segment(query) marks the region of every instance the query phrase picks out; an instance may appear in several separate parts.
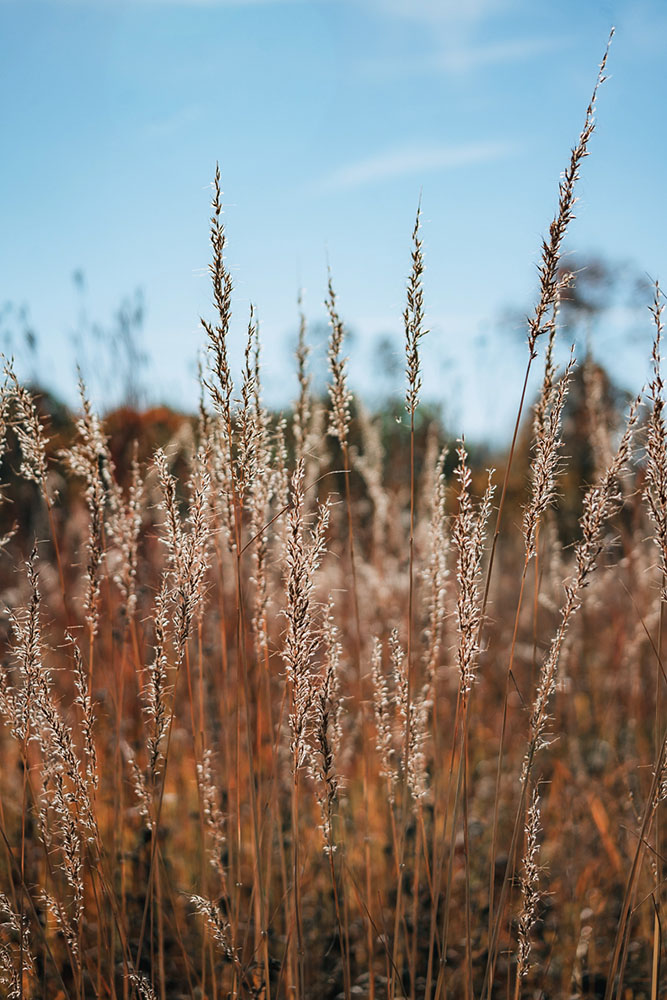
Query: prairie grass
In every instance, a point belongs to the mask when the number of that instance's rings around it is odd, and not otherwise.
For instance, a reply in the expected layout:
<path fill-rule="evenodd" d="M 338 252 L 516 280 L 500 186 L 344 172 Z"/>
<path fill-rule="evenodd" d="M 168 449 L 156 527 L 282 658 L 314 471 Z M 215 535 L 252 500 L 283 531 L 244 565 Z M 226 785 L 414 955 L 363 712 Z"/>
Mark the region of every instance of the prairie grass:
<path fill-rule="evenodd" d="M 308 332 L 302 315 L 296 360 L 298 392 L 292 412 L 278 417 L 262 403 L 259 333 L 251 309 L 242 372 L 231 372 L 228 349 L 233 301 L 218 169 L 213 184 L 211 239 L 214 318 L 202 320 L 208 349 L 198 417 L 168 428 L 152 452 L 145 432 L 131 449 L 117 447 L 81 387 L 81 411 L 70 433 L 55 432 L 7 359 L 0 408 L 3 455 L 0 702 L 0 984 L 8 998 L 267 998 L 387 998 L 658 997 L 667 994 L 663 952 L 667 740 L 662 652 L 667 565 L 667 465 L 662 365 L 663 296 L 657 283 L 647 311 L 647 340 L 654 333 L 651 382 L 623 414 L 601 406 L 604 373 L 589 360 L 555 369 L 559 298 L 571 275 L 560 266 L 580 169 L 592 138 L 606 57 L 559 189 L 557 209 L 543 245 L 537 304 L 528 322 L 526 368 L 511 445 L 497 472 L 481 469 L 464 441 L 448 442 L 420 411 L 422 351 L 428 351 L 419 209 L 414 227 L 404 320 L 407 419 L 388 436 L 349 391 L 344 321 L 330 273 L 325 307 L 331 324 L 329 398 L 314 397 L 308 367 Z M 587 440 L 571 436 L 571 388 L 577 382 L 587 390 Z M 566 455 L 587 448 L 595 473 L 590 483 L 573 478 Z M 544 363 L 543 385 L 531 411 L 526 394 L 531 367 Z M 563 513 L 565 492 L 580 510 L 575 529 Z"/>

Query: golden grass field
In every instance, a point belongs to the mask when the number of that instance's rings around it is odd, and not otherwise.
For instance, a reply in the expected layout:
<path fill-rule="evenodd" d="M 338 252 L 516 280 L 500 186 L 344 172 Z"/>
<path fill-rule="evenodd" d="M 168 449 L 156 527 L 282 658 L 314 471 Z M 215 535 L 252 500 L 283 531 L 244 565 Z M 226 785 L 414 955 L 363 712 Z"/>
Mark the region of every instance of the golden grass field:
<path fill-rule="evenodd" d="M 556 368 L 560 300 L 572 275 L 562 266 L 562 248 L 574 211 L 576 182 L 593 133 L 597 86 L 558 191 L 558 207 L 542 247 L 537 303 L 527 325 L 526 384 L 514 386 L 518 407 L 513 445 L 490 472 L 424 416 L 420 399 L 422 355 L 428 353 L 419 213 L 414 227 L 404 320 L 406 388 L 401 426 L 368 415 L 348 391 L 344 322 L 331 275 L 326 302 L 330 323 L 328 399 L 311 393 L 305 320 L 297 350 L 298 399 L 285 417 L 264 407 L 257 325 L 250 315 L 243 371 L 231 372 L 227 349 L 233 297 L 216 173 L 211 224 L 213 318 L 202 321 L 208 352 L 199 417 L 121 412 L 102 422 L 82 389 L 77 422 L 49 420 L 47 402 L 26 388 L 7 359 L 0 411 L 4 457 L 0 711 L 0 987 L 7 998 L 89 998 L 444 999 L 666 996 L 664 955 L 667 750 L 663 624 L 667 567 L 667 461 L 661 359 L 663 296 L 657 284 L 646 307 L 647 338 L 654 337 L 650 382 L 623 413 L 610 404 L 605 372 L 589 358 Z M 531 372 L 543 372 L 536 400 L 525 395 Z"/>

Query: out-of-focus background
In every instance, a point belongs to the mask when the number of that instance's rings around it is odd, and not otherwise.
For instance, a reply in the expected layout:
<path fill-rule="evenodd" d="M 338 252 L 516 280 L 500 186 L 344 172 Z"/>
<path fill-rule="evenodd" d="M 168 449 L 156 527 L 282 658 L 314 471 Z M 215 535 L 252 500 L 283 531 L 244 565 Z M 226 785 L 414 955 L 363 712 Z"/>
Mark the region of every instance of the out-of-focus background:
<path fill-rule="evenodd" d="M 569 313 L 570 339 L 602 361 L 619 384 L 637 390 L 646 376 L 652 333 L 645 280 L 665 275 L 665 133 L 667 8 L 658 0 L 553 4 L 534 0 L 274 0 L 49 0 L 0 1 L 0 100 L 2 104 L 0 341 L 24 378 L 74 402 L 78 360 L 97 406 L 165 402 L 179 410 L 196 407 L 196 361 L 203 339 L 198 316 L 210 314 L 208 223 L 211 178 L 219 160 L 225 195 L 229 263 L 235 279 L 235 329 L 241 334 L 251 301 L 257 305 L 264 347 L 265 395 L 269 405 L 286 406 L 297 390 L 291 359 L 298 319 L 296 298 L 301 288 L 315 348 L 314 364 L 324 379 L 325 291 L 329 263 L 348 330 L 352 386 L 374 403 L 401 391 L 403 376 L 401 319 L 415 208 L 422 192 L 429 339 L 424 342 L 425 397 L 439 406 L 451 431 L 502 442 L 508 433 L 526 357 L 522 318 L 534 300 L 540 243 L 555 208 L 558 180 L 578 134 L 611 25 L 617 27 L 589 159 L 584 163 L 577 217 L 567 243 L 573 268 L 582 269 L 582 298 Z"/>

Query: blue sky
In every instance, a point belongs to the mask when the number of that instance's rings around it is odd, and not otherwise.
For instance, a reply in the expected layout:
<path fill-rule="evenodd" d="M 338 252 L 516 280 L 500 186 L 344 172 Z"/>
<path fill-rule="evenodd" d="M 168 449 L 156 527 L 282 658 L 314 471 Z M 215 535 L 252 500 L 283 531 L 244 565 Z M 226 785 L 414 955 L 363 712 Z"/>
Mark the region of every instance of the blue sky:
<path fill-rule="evenodd" d="M 188 408 L 196 403 L 195 365 L 202 338 L 198 317 L 211 314 L 207 267 L 210 182 L 218 159 L 225 193 L 229 263 L 235 279 L 235 331 L 240 341 L 252 300 L 262 323 L 267 399 L 282 406 L 295 391 L 290 354 L 301 287 L 310 321 L 323 321 L 327 259 L 331 265 L 342 314 L 356 337 L 350 347 L 353 384 L 369 397 L 390 385 L 377 360 L 377 337 L 389 336 L 398 366 L 402 364 L 401 318 L 415 209 L 422 190 L 429 336 L 424 342 L 425 395 L 442 402 L 454 433 L 503 435 L 515 408 L 524 356 L 519 329 L 502 320 L 510 310 L 527 311 L 534 298 L 540 240 L 554 211 L 558 179 L 576 139 L 611 24 L 617 27 L 590 156 L 584 165 L 578 210 L 567 247 L 580 255 L 597 252 L 651 277 L 665 277 L 665 139 L 667 7 L 663 2 L 540 0 L 172 0 L 0 0 L 0 95 L 3 129 L 0 194 L 2 262 L 0 296 L 6 328 L 20 326 L 15 313 L 24 305 L 39 339 L 39 375 L 68 399 L 74 387 L 72 333 L 83 314 L 105 326 L 123 298 L 141 288 L 147 310 L 141 338 L 151 361 L 144 378 L 151 398 Z M 652 327 L 619 304 L 596 335 L 597 348 L 618 378 L 637 389 L 646 374 Z M 88 358 L 86 372 L 94 392 L 104 395 L 96 363 Z M 71 279 L 78 269 L 86 273 L 83 295 Z"/>

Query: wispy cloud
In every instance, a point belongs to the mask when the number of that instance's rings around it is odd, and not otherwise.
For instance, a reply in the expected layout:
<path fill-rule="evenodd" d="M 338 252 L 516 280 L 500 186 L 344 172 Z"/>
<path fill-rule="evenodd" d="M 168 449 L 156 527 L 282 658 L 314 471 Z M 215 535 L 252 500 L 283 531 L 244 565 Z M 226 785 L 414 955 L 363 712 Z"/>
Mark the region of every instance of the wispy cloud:
<path fill-rule="evenodd" d="M 516 7 L 517 0 L 452 0 L 367 0 L 370 4 L 379 8 L 383 13 L 415 21 L 425 22 L 434 25 L 440 25 L 450 30 L 471 28 L 495 15 L 504 13 Z"/>
<path fill-rule="evenodd" d="M 426 173 L 441 172 L 468 166 L 496 161 L 515 152 L 517 147 L 507 142 L 482 142 L 469 144 L 430 146 L 411 146 L 390 150 L 341 167 L 320 180 L 315 186 L 316 193 L 327 193 L 358 188 L 375 182 L 407 176 L 419 176 Z"/>
<path fill-rule="evenodd" d="M 467 40 L 459 44 L 453 44 L 446 39 L 433 51 L 409 58 L 393 56 L 389 58 L 367 59 L 360 66 L 361 71 L 373 78 L 419 77 L 445 74 L 459 76 L 502 65 L 515 65 L 564 48 L 570 43 L 565 37 L 552 36 L 511 39 L 488 43 L 479 43 Z"/>
<path fill-rule="evenodd" d="M 409 59 L 394 58 L 366 63 L 365 67 L 369 72 L 384 76 L 420 75 L 437 73 L 464 74 L 499 65 L 516 64 L 562 47 L 568 42 L 564 36 L 540 36 L 516 37 L 517 16 L 525 12 L 525 0 L 405 0 L 366 0 L 367 5 L 383 19 L 390 18 L 411 22 L 420 26 L 424 41 L 423 49 L 416 58 Z"/>
<path fill-rule="evenodd" d="M 561 48 L 565 44 L 565 40 L 553 37 L 515 39 L 485 44 L 474 44 L 462 47 L 447 47 L 433 59 L 434 68 L 438 68 L 451 73 L 464 73 L 496 65 L 518 63 Z"/>

